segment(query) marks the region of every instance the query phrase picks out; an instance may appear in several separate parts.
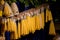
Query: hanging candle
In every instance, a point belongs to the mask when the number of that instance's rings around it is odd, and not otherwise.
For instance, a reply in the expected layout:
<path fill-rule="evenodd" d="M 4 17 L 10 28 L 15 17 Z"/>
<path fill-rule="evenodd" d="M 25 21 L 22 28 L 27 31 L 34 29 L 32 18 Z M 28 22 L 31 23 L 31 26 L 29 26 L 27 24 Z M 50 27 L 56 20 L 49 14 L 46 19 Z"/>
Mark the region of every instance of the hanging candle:
<path fill-rule="evenodd" d="M 29 34 L 28 29 L 27 22 L 28 24 L 26 17 L 26 15 L 24 14 L 22 14 L 21 19 L 22 19 L 21 22 L 21 35 L 24 35 L 22 36 Z"/>
<path fill-rule="evenodd" d="M 31 9 L 27 15 L 29 15 L 27 17 L 29 28 L 29 32 L 34 33 L 35 31 L 35 17 L 33 13 L 33 9 Z"/>
<path fill-rule="evenodd" d="M 2 17 L 2 10 L 0 10 L 0 17 Z"/>
<path fill-rule="evenodd" d="M 3 14 L 1 13 L 3 13 L 2 9 L 3 11 L 4 0 L 1 0 L 0 3 L 0 16 L 1 18 Z"/>
<path fill-rule="evenodd" d="M 17 28 L 16 20 L 14 19 L 10 19 L 11 29 L 12 33 L 13 32 L 11 36 L 12 36 L 11 39 L 18 39 L 18 35 Z M 14 29 L 13 30 L 13 28 L 14 28 Z"/>
<path fill-rule="evenodd" d="M 44 7 L 41 8 L 41 12 L 42 22 L 42 28 L 43 30 L 45 25 L 44 22 Z"/>
<path fill-rule="evenodd" d="M 37 8 L 35 12 L 36 14 L 36 19 L 35 17 L 36 22 L 35 20 L 36 24 L 36 30 L 40 30 L 42 27 L 42 18 L 40 13 L 38 9 Z"/>
<path fill-rule="evenodd" d="M 18 20 L 18 38 L 21 38 L 21 23 L 19 17 Z"/>
<path fill-rule="evenodd" d="M 49 34 L 52 35 L 56 35 L 54 23 L 52 20 L 50 23 Z"/>
<path fill-rule="evenodd" d="M 8 26 L 7 24 L 7 31 L 6 29 L 5 35 L 6 39 L 4 40 L 10 40 L 10 26 L 9 19 L 8 17 L 7 22 Z"/>
<path fill-rule="evenodd" d="M 3 15 L 7 17 L 14 15 L 13 14 L 12 10 L 8 3 L 6 2 L 5 1 L 4 13 Z"/>
<path fill-rule="evenodd" d="M 13 15 L 15 15 L 19 14 L 19 11 L 17 6 L 15 2 L 17 1 L 15 0 L 11 0 L 11 6 L 13 13 Z"/>

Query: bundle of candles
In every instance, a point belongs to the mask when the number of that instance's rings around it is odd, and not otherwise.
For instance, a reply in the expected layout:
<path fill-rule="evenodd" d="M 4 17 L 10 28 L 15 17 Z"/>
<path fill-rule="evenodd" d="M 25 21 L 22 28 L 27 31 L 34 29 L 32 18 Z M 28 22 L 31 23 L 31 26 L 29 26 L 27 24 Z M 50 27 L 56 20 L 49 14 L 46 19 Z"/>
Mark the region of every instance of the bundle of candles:
<path fill-rule="evenodd" d="M 49 32 L 48 32 L 50 35 L 56 35 L 56 33 L 55 33 L 55 27 L 54 27 L 53 17 L 52 17 L 52 14 L 51 11 L 49 10 L 49 5 L 46 4 L 44 4 L 36 8 L 31 8 L 31 9 L 22 12 L 19 12 L 17 5 L 15 3 L 12 3 L 11 8 L 7 2 L 2 1 L 2 4 L 4 4 L 4 7 L 2 8 L 3 10 L 0 10 L 0 15 L 2 18 L 1 18 L 1 23 L 0 24 L 1 25 L 1 33 L 0 34 L 3 35 L 4 37 L 6 37 L 6 40 L 10 40 L 10 39 L 18 39 L 21 38 L 22 35 L 25 36 L 25 35 L 28 35 L 29 33 L 33 33 L 33 35 L 36 30 L 41 30 L 42 29 L 45 30 L 45 26 L 46 26 L 45 23 L 48 23 L 50 21 L 50 24 L 49 24 Z M 3 11 L 3 10 L 5 10 Z M 1 8 L 0 8 L 1 9 Z M 48 25 L 48 24 L 47 24 Z M 47 31 L 47 30 L 46 31 Z"/>

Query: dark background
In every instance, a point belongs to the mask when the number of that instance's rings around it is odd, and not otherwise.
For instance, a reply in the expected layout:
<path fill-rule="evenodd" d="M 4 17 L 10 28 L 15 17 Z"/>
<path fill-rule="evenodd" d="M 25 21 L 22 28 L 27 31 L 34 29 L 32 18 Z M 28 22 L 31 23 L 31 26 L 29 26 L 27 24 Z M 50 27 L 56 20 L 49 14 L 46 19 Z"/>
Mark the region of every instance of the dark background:
<path fill-rule="evenodd" d="M 48 3 L 50 4 L 50 8 L 52 12 L 55 24 L 56 22 L 60 22 L 59 19 L 60 21 L 60 2 L 58 0 L 55 2 Z M 55 21 L 55 19 L 58 19 L 58 21 Z"/>

